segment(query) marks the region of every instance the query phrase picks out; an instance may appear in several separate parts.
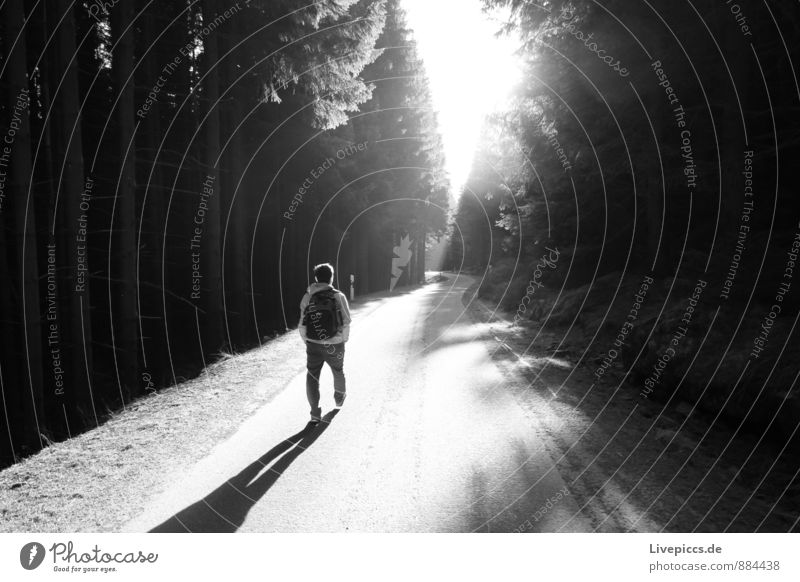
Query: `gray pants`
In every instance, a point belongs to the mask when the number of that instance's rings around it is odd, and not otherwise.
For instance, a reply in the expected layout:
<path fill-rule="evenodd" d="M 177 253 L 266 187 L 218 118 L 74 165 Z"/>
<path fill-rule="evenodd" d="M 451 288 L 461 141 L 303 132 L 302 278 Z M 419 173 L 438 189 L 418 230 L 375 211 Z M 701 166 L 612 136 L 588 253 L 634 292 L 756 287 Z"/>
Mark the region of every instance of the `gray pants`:
<path fill-rule="evenodd" d="M 320 374 L 324 363 L 328 364 L 332 371 L 334 379 L 334 392 L 344 395 L 346 390 L 343 366 L 345 351 L 345 344 L 319 344 L 311 342 L 306 342 L 307 350 L 307 369 L 306 384 L 307 396 L 311 411 L 311 416 L 317 419 L 321 418 L 319 383 Z"/>

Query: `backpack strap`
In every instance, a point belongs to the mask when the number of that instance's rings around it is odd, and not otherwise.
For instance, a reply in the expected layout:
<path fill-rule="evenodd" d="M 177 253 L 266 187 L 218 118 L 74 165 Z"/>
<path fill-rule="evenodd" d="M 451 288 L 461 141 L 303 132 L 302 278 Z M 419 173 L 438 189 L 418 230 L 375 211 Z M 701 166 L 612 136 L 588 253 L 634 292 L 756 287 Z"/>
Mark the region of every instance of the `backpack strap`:
<path fill-rule="evenodd" d="M 334 301 L 335 301 L 336 307 L 337 326 L 340 330 L 343 326 L 343 318 L 339 296 L 341 293 L 339 290 L 332 286 L 330 288 L 319 292 L 329 294 Z"/>

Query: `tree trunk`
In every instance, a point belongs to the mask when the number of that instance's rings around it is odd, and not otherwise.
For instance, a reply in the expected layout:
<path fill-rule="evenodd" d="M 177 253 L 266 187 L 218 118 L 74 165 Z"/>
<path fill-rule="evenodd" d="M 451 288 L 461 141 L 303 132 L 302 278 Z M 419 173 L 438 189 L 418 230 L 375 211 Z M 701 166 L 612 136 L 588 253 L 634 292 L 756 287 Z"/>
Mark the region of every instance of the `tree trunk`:
<path fill-rule="evenodd" d="M 426 244 L 426 233 L 425 224 L 424 220 L 420 222 L 416 247 L 418 271 L 417 275 L 416 284 L 422 284 L 425 280 L 425 266 Z"/>
<path fill-rule="evenodd" d="M 712 100 L 712 108 L 716 103 L 715 122 L 719 138 L 722 190 L 721 216 L 719 218 L 721 232 L 718 241 L 734 239 L 738 233 L 744 201 L 753 202 L 753 197 L 744 198 L 744 186 L 741 171 L 733 171 L 743 167 L 745 149 L 754 150 L 752 142 L 746 146 L 745 129 L 734 89 L 723 66 L 716 73 L 720 76 L 712 88 L 717 97 Z M 754 62 L 749 42 L 743 37 L 738 26 L 734 26 L 728 6 L 724 3 L 715 4 L 709 22 L 716 23 L 714 34 L 718 38 L 728 64 L 742 108 L 746 117 L 749 93 L 752 82 Z M 718 180 L 716 175 L 710 174 L 705 178 L 710 182 Z M 721 247 L 728 253 L 725 243 Z"/>
<path fill-rule="evenodd" d="M 14 219 L 17 251 L 19 259 L 18 290 L 21 306 L 19 312 L 23 321 L 23 341 L 24 350 L 23 365 L 24 377 L 18 386 L 22 394 L 30 395 L 29 399 L 24 397 L 24 443 L 31 448 L 42 448 L 44 444 L 41 436 L 47 426 L 44 409 L 42 336 L 41 323 L 36 227 L 33 204 L 28 195 L 32 172 L 30 124 L 28 110 L 30 101 L 26 69 L 26 43 L 24 31 L 24 13 L 22 0 L 8 0 L 4 20 L 4 39 L 18 39 L 13 51 L 7 55 L 8 81 L 7 106 L 12 113 L 21 98 L 27 107 L 20 111 L 22 118 L 16 134 L 10 159 L 11 179 L 7 190 L 9 198 L 14 200 Z"/>
<path fill-rule="evenodd" d="M 373 290 L 370 275 L 369 231 L 368 224 L 364 219 L 359 221 L 357 229 L 358 240 L 357 249 L 358 256 L 357 261 L 357 282 L 356 293 L 361 295 L 369 293 Z M 382 287 L 388 290 L 389 286 L 388 279 Z"/>
<path fill-rule="evenodd" d="M 232 133 L 225 157 L 225 179 L 220 188 L 227 193 L 227 224 L 225 238 L 226 251 L 224 257 L 226 288 L 226 314 L 228 342 L 232 345 L 246 345 L 246 322 L 249 318 L 249 304 L 246 300 L 246 284 L 248 280 L 246 233 L 251 229 L 245 209 L 247 202 L 244 188 L 237 189 L 243 174 L 244 161 L 243 128 L 237 127 L 243 117 L 242 101 L 246 100 L 247 96 L 241 84 L 232 86 L 237 80 L 239 72 L 237 59 L 233 55 L 226 57 L 220 88 L 233 86 L 224 98 L 225 126 Z M 240 18 L 234 18 L 228 24 L 233 38 L 240 38 L 241 31 Z M 226 53 L 234 45 L 224 33 L 220 33 L 221 45 L 219 52 Z"/>
<path fill-rule="evenodd" d="M 77 407 L 83 423 L 88 423 L 91 400 L 88 371 L 91 365 L 91 318 L 85 289 L 88 284 L 88 274 L 84 282 L 84 290 L 80 291 L 82 281 L 79 275 L 79 252 L 87 252 L 86 243 L 79 240 L 80 228 L 88 220 L 80 206 L 84 187 L 84 166 L 81 133 L 82 121 L 76 62 L 73 57 L 76 51 L 74 11 L 69 8 L 59 23 L 62 6 L 54 1 L 49 15 L 55 27 L 55 51 L 52 58 L 53 71 L 60 79 L 59 93 L 53 95 L 55 118 L 51 118 L 55 132 L 54 143 L 57 152 L 63 152 L 63 159 L 56 158 L 60 180 L 59 204 L 57 208 L 59 231 L 56 235 L 59 269 L 60 305 L 66 306 L 62 312 L 65 316 L 62 328 L 64 345 L 61 349 L 68 363 L 64 394 L 59 394 L 67 426 L 67 435 L 74 433 L 66 407 L 70 403 Z"/>
<path fill-rule="evenodd" d="M 140 166 L 141 188 L 144 222 L 141 226 L 142 246 L 138 254 L 137 282 L 141 308 L 139 315 L 142 328 L 142 386 L 146 389 L 155 389 L 164 385 L 168 377 L 168 367 L 165 356 L 166 351 L 164 321 L 161 296 L 163 285 L 161 266 L 165 217 L 165 174 L 160 167 L 165 159 L 157 159 L 156 154 L 162 134 L 161 120 L 157 110 L 151 110 L 141 122 L 143 128 L 136 134 L 142 147 L 136 159 Z M 144 67 L 139 68 L 142 75 L 141 87 L 145 96 L 160 75 L 159 52 L 151 49 L 144 59 Z M 157 35 L 156 18 L 152 10 L 146 10 L 142 20 L 143 36 L 143 46 L 147 48 Z M 137 10 L 142 11 L 146 2 L 142 1 Z"/>
<path fill-rule="evenodd" d="M 203 344 L 205 352 L 212 353 L 221 350 L 223 342 L 221 305 L 222 301 L 220 215 L 220 187 L 218 158 L 220 153 L 220 120 L 218 99 L 219 95 L 219 78 L 217 33 L 204 37 L 204 70 L 207 75 L 203 84 L 208 115 L 205 120 L 205 175 L 203 179 L 202 196 L 208 206 L 202 227 L 202 246 L 204 259 L 203 277 L 206 283 L 204 306 L 203 326 L 204 332 Z M 217 0 L 203 0 L 203 23 L 213 22 L 217 15 Z"/>
<path fill-rule="evenodd" d="M 21 413 L 24 409 L 22 405 L 22 391 L 18 389 L 12 390 L 11 387 L 22 385 L 22 380 L 18 364 L 19 358 L 16 353 L 18 344 L 13 323 L 17 312 L 12 302 L 11 290 L 8 284 L 0 284 L 0 398 L 0 403 L 5 413 L 0 419 L 0 468 L 17 461 L 17 449 L 14 436 L 20 432 L 17 422 Z M 9 282 L 14 281 L 9 264 L 7 251 L 9 247 L 6 237 L 5 211 L 6 207 L 5 201 L 0 199 L 0 281 Z"/>
<path fill-rule="evenodd" d="M 117 259 L 112 267 L 115 279 L 119 282 L 119 293 L 115 294 L 116 301 L 112 306 L 112 323 L 115 327 L 115 342 L 117 381 L 124 402 L 141 393 L 141 385 L 137 378 L 138 358 L 138 326 L 136 286 L 137 225 L 136 206 L 135 162 L 136 158 L 134 117 L 135 113 L 133 74 L 134 62 L 134 28 L 127 30 L 132 21 L 134 5 L 131 1 L 117 3 L 111 11 L 112 34 L 115 41 L 112 64 L 115 90 L 118 97 L 116 114 L 118 130 L 117 134 L 118 152 L 120 163 L 115 204 L 116 216 L 112 216 L 112 237 L 114 253 Z"/>

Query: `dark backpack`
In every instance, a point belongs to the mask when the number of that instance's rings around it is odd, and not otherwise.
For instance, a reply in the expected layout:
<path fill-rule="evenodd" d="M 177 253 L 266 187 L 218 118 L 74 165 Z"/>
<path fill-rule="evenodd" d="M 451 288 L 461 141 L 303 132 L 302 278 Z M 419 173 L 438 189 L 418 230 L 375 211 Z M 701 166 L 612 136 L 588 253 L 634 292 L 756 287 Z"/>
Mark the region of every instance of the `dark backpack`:
<path fill-rule="evenodd" d="M 342 326 L 342 318 L 337 299 L 338 291 L 332 288 L 312 294 L 304 314 L 303 323 L 306 327 L 306 335 L 308 339 L 323 341 L 333 338 L 340 330 Z"/>

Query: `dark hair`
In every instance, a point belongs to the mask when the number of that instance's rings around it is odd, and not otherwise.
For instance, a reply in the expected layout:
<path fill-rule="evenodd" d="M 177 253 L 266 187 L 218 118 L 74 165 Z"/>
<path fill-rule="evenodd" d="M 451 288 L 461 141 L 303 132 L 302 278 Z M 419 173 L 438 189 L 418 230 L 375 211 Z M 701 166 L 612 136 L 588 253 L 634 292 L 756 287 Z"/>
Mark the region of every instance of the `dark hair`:
<path fill-rule="evenodd" d="M 318 282 L 330 284 L 332 281 L 334 270 L 332 265 L 328 263 L 324 263 L 318 265 L 314 267 L 314 274 L 315 278 Z"/>

